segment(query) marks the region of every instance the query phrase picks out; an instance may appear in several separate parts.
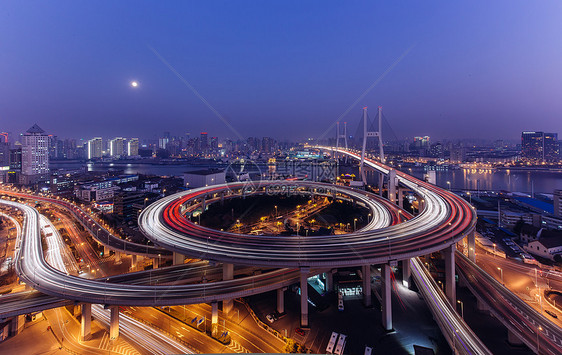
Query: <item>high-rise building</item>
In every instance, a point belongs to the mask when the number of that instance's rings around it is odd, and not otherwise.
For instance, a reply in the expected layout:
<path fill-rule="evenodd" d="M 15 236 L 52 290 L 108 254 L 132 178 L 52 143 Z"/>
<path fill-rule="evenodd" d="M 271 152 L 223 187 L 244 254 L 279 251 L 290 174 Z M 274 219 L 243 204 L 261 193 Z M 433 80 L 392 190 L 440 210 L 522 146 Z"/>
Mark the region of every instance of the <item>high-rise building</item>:
<path fill-rule="evenodd" d="M 531 131 L 523 131 L 521 138 L 521 154 L 523 159 L 529 161 L 536 161 L 555 162 L 560 159 L 560 147 L 556 133 L 550 133 Z"/>
<path fill-rule="evenodd" d="M 22 138 L 22 174 L 24 175 L 31 176 L 43 174 L 47 174 L 49 171 L 49 138 L 41 128 L 36 124 L 29 129 L 25 133 Z"/>
<path fill-rule="evenodd" d="M 124 143 L 124 139 L 121 137 L 116 137 L 110 141 L 110 156 L 113 157 L 121 157 L 123 154 Z"/>
<path fill-rule="evenodd" d="M 9 143 L 5 142 L 4 142 L 0 140 L 0 168 L 5 167 L 5 166 L 9 167 L 10 157 L 10 148 Z"/>
<path fill-rule="evenodd" d="M 415 136 L 414 139 L 413 144 L 414 142 L 414 147 L 419 149 L 420 148 L 429 148 L 430 144 L 430 137 L 428 136 Z"/>
<path fill-rule="evenodd" d="M 170 137 L 162 137 L 164 138 L 159 138 L 158 147 L 161 149 L 166 149 L 170 139 L 168 138 Z"/>
<path fill-rule="evenodd" d="M 16 148 L 10 149 L 10 159 L 9 157 L 10 170 L 17 171 L 21 171 L 22 165 L 22 150 L 21 145 L 16 144 Z"/>
<path fill-rule="evenodd" d="M 139 142 L 138 138 L 131 138 L 127 143 L 127 155 L 130 156 L 138 156 L 139 154 Z"/>
<path fill-rule="evenodd" d="M 205 151 L 208 150 L 208 136 L 207 132 L 201 132 L 200 141 L 200 147 L 201 151 Z"/>
<path fill-rule="evenodd" d="M 218 150 L 218 137 L 211 137 L 210 144 L 211 151 L 212 150 L 214 151 Z"/>
<path fill-rule="evenodd" d="M 557 133 L 544 133 L 544 155 L 543 160 L 549 162 L 558 162 L 560 159 L 560 144 L 558 140 L 558 137 Z"/>
<path fill-rule="evenodd" d="M 101 137 L 97 137 L 88 141 L 87 144 L 86 151 L 87 149 L 87 159 L 92 159 L 101 158 L 102 156 L 102 139 Z"/>

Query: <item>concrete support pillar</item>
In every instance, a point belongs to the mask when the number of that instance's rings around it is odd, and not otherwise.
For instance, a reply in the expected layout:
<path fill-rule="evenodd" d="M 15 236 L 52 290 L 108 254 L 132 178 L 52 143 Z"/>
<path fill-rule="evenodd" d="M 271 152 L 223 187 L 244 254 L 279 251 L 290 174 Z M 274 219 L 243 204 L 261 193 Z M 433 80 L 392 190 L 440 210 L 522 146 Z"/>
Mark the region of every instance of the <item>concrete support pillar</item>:
<path fill-rule="evenodd" d="M 224 205 L 224 196 L 225 196 L 224 192 L 221 192 L 220 195 L 220 200 L 221 206 Z"/>
<path fill-rule="evenodd" d="M 185 256 L 184 255 L 179 253 L 173 252 L 173 265 L 179 265 L 183 264 L 185 260 Z"/>
<path fill-rule="evenodd" d="M 212 310 L 211 319 L 211 330 L 212 334 L 216 334 L 218 327 L 218 302 L 215 301 L 211 303 Z"/>
<path fill-rule="evenodd" d="M 519 346 L 524 345 L 524 344 L 512 331 L 508 329 L 508 342 L 510 345 Z"/>
<path fill-rule="evenodd" d="M 333 270 L 330 270 L 326 272 L 325 289 L 326 292 L 331 292 L 334 290 L 333 277 Z"/>
<path fill-rule="evenodd" d="M 114 340 L 118 338 L 119 334 L 119 306 L 111 306 L 110 308 L 109 306 L 110 312 L 110 340 Z"/>
<path fill-rule="evenodd" d="M 137 259 L 138 258 L 137 255 L 132 255 L 131 265 L 131 269 L 135 269 L 137 265 L 138 262 Z"/>
<path fill-rule="evenodd" d="M 233 278 L 234 273 L 233 268 L 233 264 L 223 264 L 223 280 L 232 280 Z M 232 310 L 233 308 L 233 302 L 232 298 L 227 300 L 223 300 L 223 305 L 222 309 L 224 313 L 228 315 Z"/>
<path fill-rule="evenodd" d="M 363 281 L 363 299 L 365 307 L 371 307 L 372 303 L 371 301 L 372 297 L 371 286 L 371 269 L 370 265 L 363 265 L 362 267 Z"/>
<path fill-rule="evenodd" d="M 476 261 L 475 258 L 475 232 L 473 231 L 467 235 L 468 255 L 469 259 L 474 262 Z"/>
<path fill-rule="evenodd" d="M 116 251 L 115 254 L 115 262 L 117 263 L 121 262 L 122 254 L 121 252 Z"/>
<path fill-rule="evenodd" d="M 206 196 L 204 196 L 201 203 L 202 211 L 203 212 L 205 211 L 206 207 Z"/>
<path fill-rule="evenodd" d="M 447 297 L 452 305 L 456 305 L 456 296 L 455 273 L 455 254 L 456 246 L 457 245 L 453 244 L 442 251 L 445 259 L 445 279 L 446 293 Z"/>
<path fill-rule="evenodd" d="M 284 308 L 284 292 L 286 288 L 280 288 L 278 289 L 277 290 L 277 311 L 280 315 L 281 314 L 285 313 Z"/>
<path fill-rule="evenodd" d="M 403 208 L 403 201 L 404 197 L 403 194 L 404 190 L 402 188 L 398 188 L 398 204 L 400 208 Z"/>
<path fill-rule="evenodd" d="M 384 179 L 384 175 L 383 173 L 379 173 L 378 186 L 379 184 L 379 195 L 382 196 L 383 196 Z"/>
<path fill-rule="evenodd" d="M 300 272 L 300 278 L 301 300 L 301 327 L 307 328 L 309 327 L 308 316 L 308 280 L 307 282 L 309 272 L 309 268 L 305 267 L 301 267 Z"/>
<path fill-rule="evenodd" d="M 410 279 L 411 273 L 410 266 L 409 261 L 410 263 L 410 259 L 405 259 L 407 260 L 402 260 L 401 265 L 402 263 L 402 282 L 405 287 L 409 288 L 410 284 Z"/>
<path fill-rule="evenodd" d="M 90 339 L 91 337 L 91 304 L 87 303 L 84 303 L 81 305 L 82 309 L 80 333 L 80 337 L 81 341 L 85 341 Z"/>
<path fill-rule="evenodd" d="M 389 264 L 383 264 L 381 269 L 382 293 L 382 324 L 383 328 L 387 331 L 391 331 L 393 329 L 392 318 L 391 289 L 392 291 L 391 268 Z"/>
<path fill-rule="evenodd" d="M 393 203 L 397 202 L 396 201 L 396 190 L 397 184 L 396 171 L 392 169 L 390 171 L 389 169 L 388 180 L 388 199 Z"/>
<path fill-rule="evenodd" d="M 104 257 L 108 257 L 110 254 L 110 248 L 108 246 L 104 245 L 103 255 Z"/>
<path fill-rule="evenodd" d="M 23 330 L 25 323 L 25 315 L 19 315 L 12 318 L 10 329 L 10 335 L 13 336 L 18 334 Z"/>

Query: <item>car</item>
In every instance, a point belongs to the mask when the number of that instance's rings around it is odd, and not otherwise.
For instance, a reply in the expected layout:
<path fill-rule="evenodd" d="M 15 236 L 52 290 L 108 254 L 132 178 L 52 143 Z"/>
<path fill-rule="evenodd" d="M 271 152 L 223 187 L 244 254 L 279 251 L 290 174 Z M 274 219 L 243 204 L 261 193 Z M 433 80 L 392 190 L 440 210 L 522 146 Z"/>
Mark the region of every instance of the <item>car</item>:
<path fill-rule="evenodd" d="M 549 310 L 545 310 L 545 312 L 554 318 L 558 318 L 557 314 L 554 312 Z"/>
<path fill-rule="evenodd" d="M 272 323 L 276 320 L 273 314 L 268 314 L 267 313 L 266 318 L 270 323 Z"/>
<path fill-rule="evenodd" d="M 295 331 L 295 333 L 299 334 L 297 335 L 305 336 L 305 332 L 304 330 L 300 328 L 296 328 Z"/>

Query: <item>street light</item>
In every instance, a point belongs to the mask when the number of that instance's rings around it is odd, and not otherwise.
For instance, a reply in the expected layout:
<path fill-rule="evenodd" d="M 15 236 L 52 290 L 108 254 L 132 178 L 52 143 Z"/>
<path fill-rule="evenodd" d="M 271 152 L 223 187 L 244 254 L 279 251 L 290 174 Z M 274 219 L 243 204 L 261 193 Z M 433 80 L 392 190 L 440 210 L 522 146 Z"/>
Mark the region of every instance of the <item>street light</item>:
<path fill-rule="evenodd" d="M 503 277 L 503 269 L 499 267 L 496 268 L 500 271 L 501 276 L 501 280 L 502 284 L 504 284 Z"/>
<path fill-rule="evenodd" d="M 354 221 L 354 232 L 356 232 L 356 226 L 357 218 L 355 218 Z"/>
<path fill-rule="evenodd" d="M 471 204 L 472 203 L 471 200 L 471 193 L 469 192 L 467 192 L 467 194 L 469 197 L 469 203 Z"/>
<path fill-rule="evenodd" d="M 447 181 L 448 189 L 451 190 L 451 182 L 449 181 Z"/>
<path fill-rule="evenodd" d="M 275 215 L 277 219 L 278 213 L 278 206 L 276 205 L 274 206 L 275 210 Z"/>
<path fill-rule="evenodd" d="M 457 300 L 457 303 L 461 305 L 461 316 L 464 320 L 464 309 L 463 305 L 464 305 L 462 301 L 461 300 Z"/>

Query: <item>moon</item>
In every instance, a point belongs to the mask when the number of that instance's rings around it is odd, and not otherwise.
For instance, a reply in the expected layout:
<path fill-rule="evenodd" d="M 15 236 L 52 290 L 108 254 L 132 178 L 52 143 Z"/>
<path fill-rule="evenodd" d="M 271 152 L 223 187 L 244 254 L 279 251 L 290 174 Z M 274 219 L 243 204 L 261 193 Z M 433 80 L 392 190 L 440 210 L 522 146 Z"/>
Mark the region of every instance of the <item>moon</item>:
<path fill-rule="evenodd" d="M 138 87 L 139 83 L 136 81 L 131 81 L 130 85 L 133 87 Z"/>

